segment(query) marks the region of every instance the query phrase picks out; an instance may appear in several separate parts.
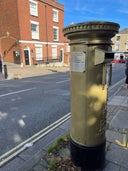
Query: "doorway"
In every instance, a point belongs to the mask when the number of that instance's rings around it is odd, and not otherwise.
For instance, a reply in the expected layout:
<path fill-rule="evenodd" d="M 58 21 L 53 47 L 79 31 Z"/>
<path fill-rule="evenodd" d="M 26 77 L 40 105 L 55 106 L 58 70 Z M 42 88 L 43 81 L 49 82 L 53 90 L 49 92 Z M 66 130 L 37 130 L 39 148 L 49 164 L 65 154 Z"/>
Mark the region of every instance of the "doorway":
<path fill-rule="evenodd" d="M 62 48 L 60 51 L 60 62 L 64 62 L 64 53 Z"/>
<path fill-rule="evenodd" d="M 27 47 L 25 47 L 24 50 L 25 63 L 25 65 L 30 65 L 29 56 L 29 48 Z"/>

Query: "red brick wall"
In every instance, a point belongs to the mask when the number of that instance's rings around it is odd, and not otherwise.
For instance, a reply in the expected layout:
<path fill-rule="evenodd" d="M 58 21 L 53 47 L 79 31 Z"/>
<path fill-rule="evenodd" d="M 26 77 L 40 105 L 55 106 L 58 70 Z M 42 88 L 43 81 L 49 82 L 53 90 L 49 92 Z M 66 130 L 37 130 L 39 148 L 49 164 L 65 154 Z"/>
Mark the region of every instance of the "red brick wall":
<path fill-rule="evenodd" d="M 53 26 L 58 26 L 60 27 L 59 32 L 60 33 L 59 36 L 60 39 L 58 40 L 61 42 L 63 42 L 63 37 L 62 30 L 64 26 L 64 15 L 63 6 L 59 4 L 58 5 L 55 1 L 49 0 L 45 1 L 48 3 L 41 2 L 37 0 L 34 0 L 38 2 L 38 12 L 39 16 L 38 17 L 32 16 L 30 16 L 29 1 L 30 0 L 25 0 L 19 1 L 17 0 L 18 11 L 18 15 L 20 31 L 20 38 L 24 40 L 31 40 L 31 29 L 30 20 L 34 21 L 39 22 L 40 32 L 40 41 L 45 41 L 46 43 L 46 28 L 47 30 L 48 36 L 48 41 L 53 42 Z M 59 10 L 59 22 L 57 23 L 52 21 L 52 10 L 53 8 Z M 46 27 L 46 21 L 47 23 L 47 28 Z M 45 12 L 46 9 L 46 14 Z"/>
<path fill-rule="evenodd" d="M 18 19 L 17 4 L 17 2 L 16 4 L 17 0 L 0 0 L 0 37 L 6 35 L 6 32 L 9 31 L 10 35 L 15 37 L 19 37 L 19 32 Z"/>
<path fill-rule="evenodd" d="M 5 61 L 6 61 L 7 57 L 9 62 L 14 62 L 13 56 L 13 52 L 16 48 L 17 50 L 16 40 L 19 36 L 19 29 L 18 20 L 17 5 L 16 0 L 0 0 L 0 37 L 1 53 Z M 7 32 L 9 32 L 10 38 L 7 38 L 5 37 Z M 9 59 L 8 57 L 9 55 Z"/>
<path fill-rule="evenodd" d="M 23 40 L 31 40 L 31 32 L 30 17 L 30 11 L 29 4 L 29 0 L 17 0 L 18 19 L 19 23 L 20 35 L 20 39 Z"/>
<path fill-rule="evenodd" d="M 0 52 L 4 55 L 4 59 L 5 61 L 14 62 L 14 58 L 13 53 L 14 50 L 20 50 L 21 58 L 21 62 L 24 62 L 24 46 L 28 46 L 30 50 L 31 60 L 33 60 L 33 56 L 35 59 L 35 46 L 33 42 L 34 41 L 36 45 L 39 41 L 41 45 L 42 43 L 43 49 L 43 53 L 44 61 L 46 61 L 47 55 L 47 40 L 49 44 L 48 47 L 48 54 L 50 59 L 52 55 L 52 50 L 51 46 L 53 45 L 57 45 L 58 49 L 58 56 L 60 56 L 60 49 L 64 49 L 65 52 L 66 48 L 64 42 L 65 38 L 64 38 L 62 30 L 63 30 L 64 24 L 64 6 L 56 2 L 56 0 L 50 0 L 44 1 L 34 0 L 38 2 L 38 17 L 32 16 L 30 14 L 29 0 L 0 0 L 0 37 L 5 36 L 7 31 L 9 32 L 11 37 L 13 37 L 13 39 L 8 38 L 6 39 L 2 39 L 0 48 L 2 52 Z M 40 39 L 38 40 L 32 40 L 31 33 L 31 25 L 30 20 L 34 21 L 39 22 Z M 53 26 L 55 26 L 59 27 L 59 40 L 54 42 L 53 39 Z M 59 11 L 59 22 L 53 22 L 52 16 L 53 9 L 55 9 Z M 24 40 L 27 42 L 25 43 L 21 43 L 17 45 L 16 43 L 16 39 L 19 40 Z M 32 41 L 32 43 L 28 42 Z M 47 29 L 46 27 L 47 24 Z"/>

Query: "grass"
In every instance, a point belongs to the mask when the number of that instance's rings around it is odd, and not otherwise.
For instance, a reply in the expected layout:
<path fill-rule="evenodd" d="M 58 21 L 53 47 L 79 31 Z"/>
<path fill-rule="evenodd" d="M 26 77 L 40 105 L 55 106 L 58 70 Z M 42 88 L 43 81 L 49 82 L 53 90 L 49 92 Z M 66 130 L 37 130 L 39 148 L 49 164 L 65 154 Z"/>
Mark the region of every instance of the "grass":
<path fill-rule="evenodd" d="M 59 148 L 59 146 L 62 142 L 67 140 L 69 138 L 69 134 L 68 134 L 66 135 L 65 135 L 57 139 L 56 142 L 47 149 L 47 153 L 49 154 L 54 152 L 54 150 L 55 152 L 58 146 Z M 48 171 L 52 171 L 56 164 L 56 159 L 53 157 L 51 157 L 49 161 Z"/>
<path fill-rule="evenodd" d="M 55 166 L 56 162 L 57 161 L 53 158 L 51 158 L 49 162 L 49 164 L 48 171 L 52 171 Z"/>
<path fill-rule="evenodd" d="M 47 153 L 51 153 L 55 150 L 57 149 L 57 148 L 62 142 L 67 140 L 69 136 L 69 134 L 68 134 L 66 135 L 65 135 L 57 139 L 57 141 L 55 142 L 56 143 L 52 145 L 47 149 Z"/>

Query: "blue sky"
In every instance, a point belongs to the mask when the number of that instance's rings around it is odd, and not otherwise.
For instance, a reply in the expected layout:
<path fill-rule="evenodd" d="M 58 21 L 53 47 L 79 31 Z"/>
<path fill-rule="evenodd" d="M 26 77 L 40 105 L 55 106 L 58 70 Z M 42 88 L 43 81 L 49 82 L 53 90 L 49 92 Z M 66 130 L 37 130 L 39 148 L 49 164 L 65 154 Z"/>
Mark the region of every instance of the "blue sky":
<path fill-rule="evenodd" d="M 123 28 L 128 28 L 128 0 L 58 0 L 56 1 L 64 5 L 65 16 L 64 17 L 65 22 L 64 22 L 66 27 L 67 26 L 71 24 L 72 22 L 76 24 L 76 23 L 90 21 L 95 21 L 93 20 L 102 21 L 108 21 L 115 22 L 119 24 L 120 24 L 120 30 L 125 29 Z"/>

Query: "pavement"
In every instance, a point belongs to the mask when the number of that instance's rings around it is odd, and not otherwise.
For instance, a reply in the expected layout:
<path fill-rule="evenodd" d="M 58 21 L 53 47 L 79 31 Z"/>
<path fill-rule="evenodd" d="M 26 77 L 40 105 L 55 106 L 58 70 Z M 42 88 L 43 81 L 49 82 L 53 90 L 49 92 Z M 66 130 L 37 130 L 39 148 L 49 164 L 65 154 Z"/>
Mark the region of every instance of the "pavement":
<path fill-rule="evenodd" d="M 48 65 L 40 65 L 28 66 L 24 66 L 8 63 L 6 63 L 7 69 L 7 76 L 8 74 L 7 80 L 14 79 L 20 79 L 28 77 L 38 76 L 41 75 L 52 74 L 58 72 L 65 72 L 69 71 L 69 67 L 64 65 L 65 64 L 60 63 Z M 3 71 L 3 73 L 0 73 L 0 80 L 6 80 L 4 74 L 5 76 L 4 72 L 4 68 Z"/>
<path fill-rule="evenodd" d="M 103 171 L 128 171 L 128 91 L 124 86 L 124 81 L 122 81 L 118 87 L 116 93 L 108 99 L 107 110 L 107 120 L 106 141 L 107 141 L 106 146 L 106 163 L 105 167 Z M 70 132 L 70 116 L 68 119 L 61 124 L 56 127 L 55 127 L 50 131 L 45 131 L 46 135 L 45 133 L 39 140 L 32 144 L 28 143 L 26 147 L 21 150 L 21 152 L 16 155 L 10 160 L 0 167 L 0 171 L 47 171 L 47 163 L 44 156 L 48 147 L 52 145 L 58 138 Z M 40 66 L 39 69 L 39 74 L 48 74 L 55 72 L 65 72 L 69 70 L 69 68 L 61 67 L 63 68 L 44 68 L 40 69 Z M 22 76 L 23 76 L 23 72 L 27 77 L 27 73 L 31 73 L 31 76 L 35 75 L 35 68 L 28 67 L 27 66 L 27 70 L 26 67 L 21 69 L 23 70 Z M 11 67 L 7 70 L 12 74 L 14 74 L 13 67 L 12 68 Z M 0 76 L 1 80 L 3 80 L 2 76 L 1 78 Z M 17 75 L 16 68 L 15 70 L 15 71 Z M 18 69 L 17 71 L 20 73 Z M 28 72 L 26 71 L 29 70 Z"/>

